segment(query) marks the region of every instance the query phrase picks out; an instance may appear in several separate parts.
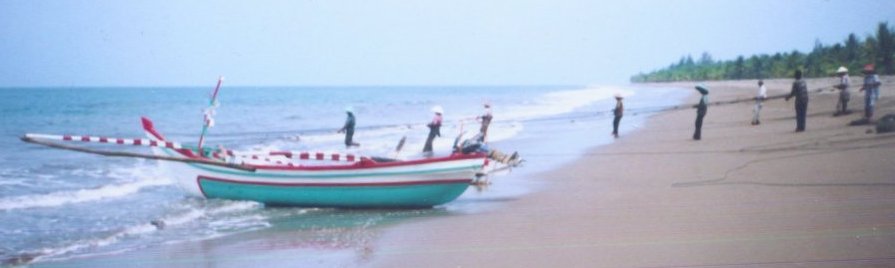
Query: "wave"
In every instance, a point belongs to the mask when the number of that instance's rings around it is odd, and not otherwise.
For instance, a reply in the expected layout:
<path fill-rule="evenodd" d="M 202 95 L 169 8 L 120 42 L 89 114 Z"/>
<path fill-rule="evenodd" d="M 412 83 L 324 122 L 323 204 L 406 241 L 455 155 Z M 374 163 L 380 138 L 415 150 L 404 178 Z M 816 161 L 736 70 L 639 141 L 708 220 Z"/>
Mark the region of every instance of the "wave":
<path fill-rule="evenodd" d="M 153 165 L 148 165 L 144 160 L 135 165 L 130 167 L 116 168 L 112 169 L 107 176 L 112 179 L 127 180 L 126 182 L 107 185 L 90 189 L 60 191 L 44 194 L 27 195 L 8 197 L 0 199 L 0 211 L 5 210 L 23 209 L 47 207 L 54 207 L 77 203 L 80 203 L 127 196 L 136 193 L 145 188 L 172 184 L 174 182 L 162 176 L 157 167 Z M 77 172 L 85 172 L 87 171 L 74 171 Z M 92 174 L 96 172 L 87 172 Z"/>
<path fill-rule="evenodd" d="M 231 230 L 246 231 L 269 227 L 266 216 L 254 214 L 243 216 L 231 217 L 231 215 L 260 209 L 264 206 L 260 203 L 249 201 L 222 201 L 223 205 L 197 208 L 186 204 L 180 211 L 153 221 L 124 227 L 112 233 L 102 237 L 85 239 L 68 243 L 62 246 L 46 248 L 20 253 L 15 257 L 7 259 L 6 263 L 17 262 L 13 264 L 22 264 L 42 261 L 71 259 L 70 258 L 126 252 L 136 248 L 116 249 L 102 252 L 95 249 L 109 246 L 130 238 L 147 236 L 160 230 L 187 227 L 191 224 L 204 219 L 209 219 L 207 224 L 211 227 L 211 232 L 202 233 L 200 237 L 189 237 L 195 234 L 191 229 L 184 235 L 177 237 L 188 237 L 179 241 L 186 241 L 198 239 L 205 239 L 223 236 L 218 230 Z M 92 252 L 77 254 L 77 252 L 88 249 Z M 222 215 L 227 215 L 217 219 L 213 218 Z M 227 234 L 237 233 L 232 231 Z M 164 244 L 170 244 L 170 240 Z"/>
<path fill-rule="evenodd" d="M 0 210 L 5 210 L 60 206 L 74 203 L 78 203 L 125 196 L 135 193 L 146 187 L 166 185 L 171 184 L 171 181 L 161 180 L 142 180 L 128 183 L 108 185 L 93 189 L 55 192 L 47 194 L 18 196 L 0 199 Z"/>
<path fill-rule="evenodd" d="M 495 116 L 495 120 L 527 120 L 559 115 L 572 112 L 579 109 L 595 103 L 599 101 L 612 98 L 616 93 L 625 96 L 629 96 L 634 94 L 632 90 L 617 87 L 599 86 L 594 86 L 582 89 L 559 91 L 547 93 L 530 103 L 506 108 L 503 113 Z"/>
<path fill-rule="evenodd" d="M 0 186 L 26 186 L 28 185 L 25 179 L 18 178 L 14 178 L 0 177 Z"/>

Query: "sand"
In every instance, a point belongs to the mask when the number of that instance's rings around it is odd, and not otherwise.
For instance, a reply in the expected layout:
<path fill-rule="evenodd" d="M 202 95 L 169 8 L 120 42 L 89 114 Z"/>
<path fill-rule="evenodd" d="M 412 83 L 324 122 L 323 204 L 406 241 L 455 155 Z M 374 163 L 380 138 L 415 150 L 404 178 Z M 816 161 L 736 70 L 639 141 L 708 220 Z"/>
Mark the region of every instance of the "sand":
<path fill-rule="evenodd" d="M 702 141 L 691 140 L 695 110 L 685 109 L 653 115 L 642 128 L 608 145 L 590 149 L 584 157 L 556 170 L 521 179 L 543 181 L 546 186 L 533 193 L 509 201 L 494 211 L 411 222 L 384 230 L 371 250 L 374 255 L 367 264 L 379 267 L 718 267 L 743 266 L 782 267 L 895 267 L 895 134 L 874 134 L 869 126 L 847 126 L 850 121 L 862 117 L 864 96 L 852 88 L 851 115 L 832 117 L 837 96 L 833 91 L 811 95 L 806 132 L 795 133 L 793 101 L 772 100 L 765 103 L 760 126 L 750 126 L 752 103 L 710 106 L 705 120 Z M 754 80 L 709 83 L 711 102 L 753 97 L 757 88 Z M 884 77 L 877 117 L 895 111 L 895 77 Z M 768 80 L 769 95 L 788 93 L 792 79 Z M 832 85 L 835 79 L 809 79 L 809 89 Z M 694 83 L 671 84 L 690 90 Z M 695 90 L 686 103 L 699 101 Z M 860 83 L 861 76 L 854 76 L 853 83 Z"/>

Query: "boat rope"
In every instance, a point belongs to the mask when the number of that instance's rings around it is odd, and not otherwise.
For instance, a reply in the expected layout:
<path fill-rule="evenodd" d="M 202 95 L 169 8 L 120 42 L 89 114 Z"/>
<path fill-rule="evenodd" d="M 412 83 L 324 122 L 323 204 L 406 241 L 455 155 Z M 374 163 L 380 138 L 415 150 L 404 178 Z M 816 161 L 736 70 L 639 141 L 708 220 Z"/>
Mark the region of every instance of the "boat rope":
<path fill-rule="evenodd" d="M 691 109 L 695 109 L 698 104 L 682 104 L 678 105 L 659 106 L 649 107 L 644 107 L 624 110 L 626 114 L 630 114 L 634 116 L 645 114 L 657 113 L 676 110 Z M 580 113 L 562 117 L 555 117 L 543 118 L 524 120 L 524 122 L 534 122 L 549 121 L 566 120 L 583 119 L 604 116 L 610 116 L 614 113 L 610 110 L 608 111 L 602 111 L 595 113 Z M 752 97 L 748 98 L 742 98 L 729 100 L 710 102 L 707 103 L 708 106 L 719 106 L 735 104 L 747 102 L 752 102 L 756 101 L 756 97 Z M 827 91 L 835 91 L 840 90 L 832 86 L 826 86 L 813 90 L 809 90 L 809 94 L 818 94 Z M 788 93 L 765 97 L 763 101 L 778 99 L 784 99 L 791 94 Z M 864 84 L 859 84 L 855 87 L 860 87 Z M 499 123 L 508 123 L 506 120 Z"/>
<path fill-rule="evenodd" d="M 515 124 L 519 122 L 528 123 L 543 123 L 557 121 L 568 121 L 594 119 L 613 116 L 613 112 L 610 110 L 596 112 L 588 111 L 584 111 L 568 113 L 563 116 L 554 116 L 539 118 L 533 118 L 517 120 L 504 120 L 494 119 L 491 123 L 492 126 L 497 125 L 506 125 Z M 658 113 L 676 110 L 695 109 L 697 104 L 680 104 L 674 105 L 642 107 L 627 109 L 624 111 L 626 115 L 634 116 Z M 388 124 L 366 125 L 357 127 L 358 130 L 389 128 L 404 128 L 411 129 L 424 126 L 423 123 L 401 123 L 397 124 Z M 756 101 L 755 97 L 728 100 L 707 102 L 707 106 L 721 106 Z M 444 124 L 454 124 L 458 126 L 475 119 L 467 118 L 461 118 L 457 119 L 449 119 L 443 120 Z M 833 85 L 818 88 L 813 90 L 809 90 L 809 94 L 816 94 L 828 91 L 835 91 L 839 90 Z M 312 130 L 294 130 L 282 131 L 287 133 L 316 132 L 329 132 L 331 129 L 314 129 Z M 788 93 L 765 97 L 763 101 L 779 99 L 783 99 L 791 94 Z M 852 88 L 861 88 L 864 84 L 854 84 Z"/>

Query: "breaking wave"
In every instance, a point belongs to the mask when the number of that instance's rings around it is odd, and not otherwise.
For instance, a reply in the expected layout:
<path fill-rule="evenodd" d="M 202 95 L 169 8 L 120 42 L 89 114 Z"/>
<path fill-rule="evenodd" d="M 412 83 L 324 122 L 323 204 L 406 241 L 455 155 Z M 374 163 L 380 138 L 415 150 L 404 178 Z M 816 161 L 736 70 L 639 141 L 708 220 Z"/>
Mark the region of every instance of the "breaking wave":
<path fill-rule="evenodd" d="M 190 230 L 191 225 L 201 222 L 209 227 L 209 231 L 197 235 L 193 232 L 179 236 L 183 241 L 212 238 L 234 233 L 233 229 L 241 232 L 270 227 L 266 216 L 254 214 L 238 216 L 242 213 L 260 209 L 264 206 L 258 202 L 244 201 L 223 201 L 222 205 L 218 206 L 198 208 L 187 205 L 177 212 L 153 221 L 124 227 L 107 235 L 70 242 L 58 247 L 48 247 L 21 253 L 4 261 L 7 264 L 22 264 L 42 261 L 61 260 L 77 257 L 117 253 L 123 252 L 137 248 L 114 249 L 105 251 L 96 249 L 119 243 L 131 238 L 145 237 L 161 230 L 170 229 L 179 229 Z M 86 254 L 82 251 L 92 251 Z"/>
<path fill-rule="evenodd" d="M 143 162 L 133 166 L 113 169 L 107 176 L 113 179 L 124 182 L 115 183 L 89 189 L 69 190 L 53 192 L 45 194 L 39 194 L 15 196 L 0 199 L 0 211 L 7 210 L 62 206 L 70 204 L 80 203 L 127 196 L 136 193 L 145 188 L 172 184 L 173 182 L 163 177 L 155 165 L 150 165 Z M 74 172 L 84 172 L 76 170 Z"/>

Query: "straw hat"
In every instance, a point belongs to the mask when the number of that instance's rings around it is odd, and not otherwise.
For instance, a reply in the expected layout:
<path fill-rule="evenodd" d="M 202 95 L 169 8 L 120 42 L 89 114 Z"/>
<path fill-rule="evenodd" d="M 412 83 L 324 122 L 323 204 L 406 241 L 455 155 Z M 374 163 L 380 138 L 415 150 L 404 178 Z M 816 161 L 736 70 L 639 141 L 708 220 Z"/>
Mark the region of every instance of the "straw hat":
<path fill-rule="evenodd" d="M 438 114 L 444 114 L 444 110 L 443 109 L 440 105 L 437 105 L 432 107 L 431 111 Z"/>
<path fill-rule="evenodd" d="M 623 99 L 623 96 L 619 93 L 615 93 L 614 96 L 615 99 L 619 99 L 619 100 Z"/>
<path fill-rule="evenodd" d="M 839 74 L 844 73 L 848 73 L 848 69 L 846 67 L 842 66 L 841 66 L 837 69 L 836 73 Z"/>

